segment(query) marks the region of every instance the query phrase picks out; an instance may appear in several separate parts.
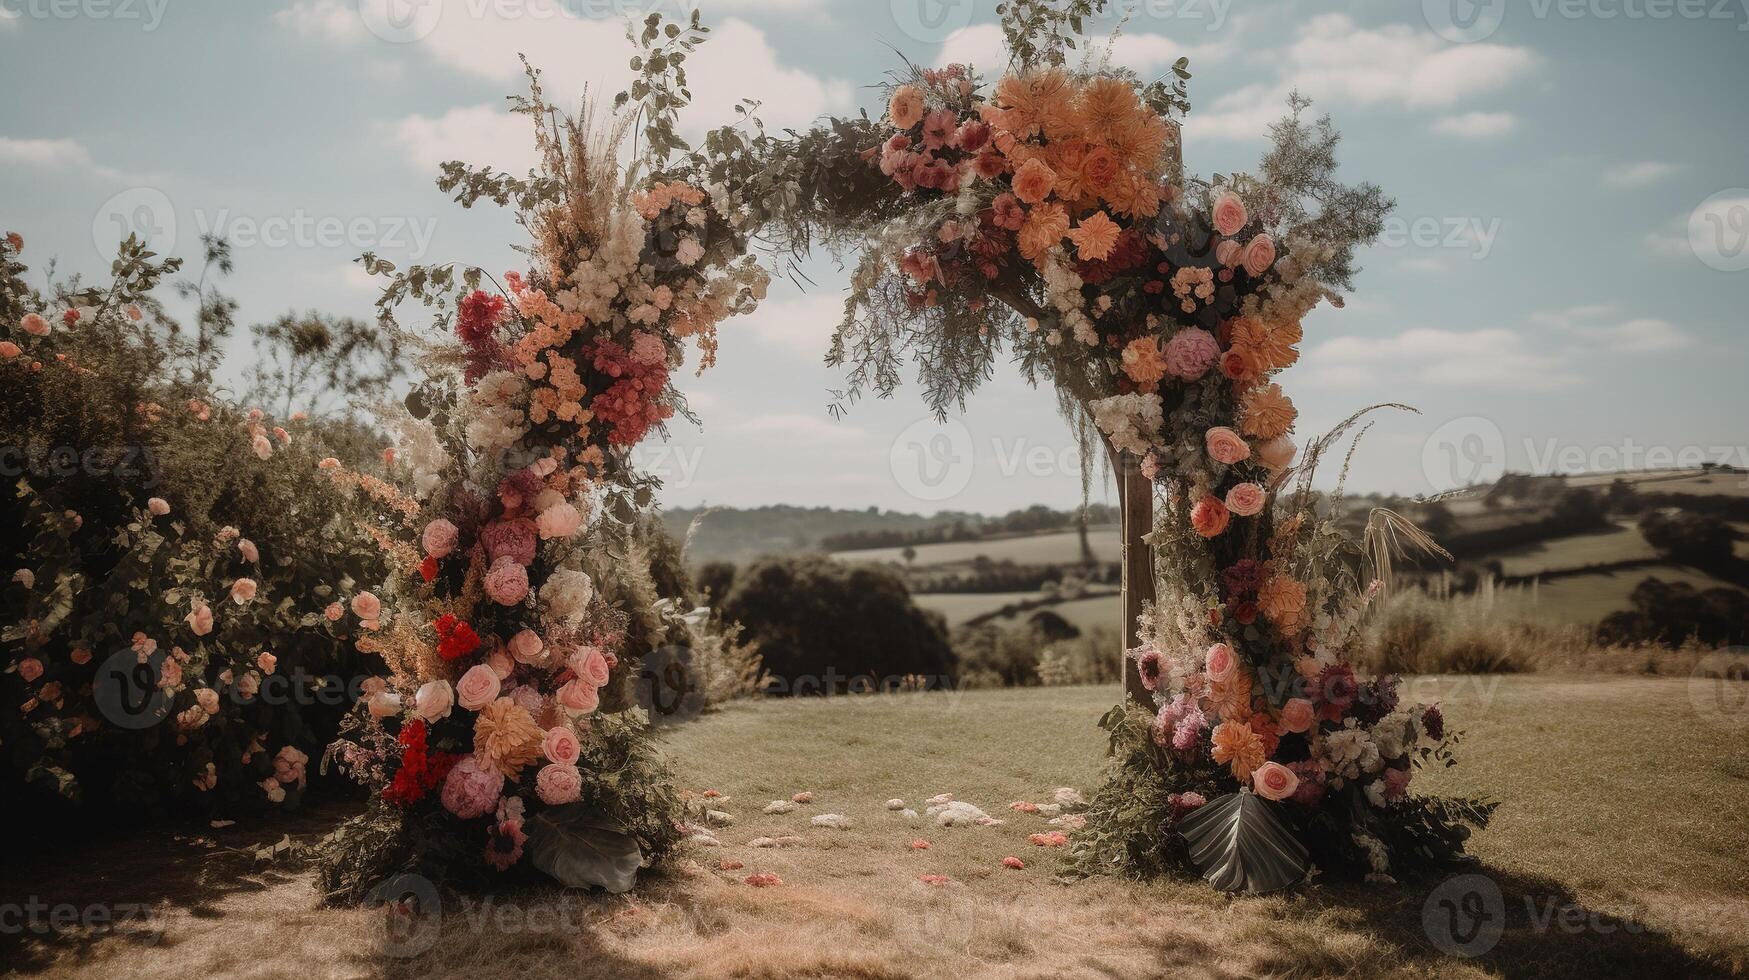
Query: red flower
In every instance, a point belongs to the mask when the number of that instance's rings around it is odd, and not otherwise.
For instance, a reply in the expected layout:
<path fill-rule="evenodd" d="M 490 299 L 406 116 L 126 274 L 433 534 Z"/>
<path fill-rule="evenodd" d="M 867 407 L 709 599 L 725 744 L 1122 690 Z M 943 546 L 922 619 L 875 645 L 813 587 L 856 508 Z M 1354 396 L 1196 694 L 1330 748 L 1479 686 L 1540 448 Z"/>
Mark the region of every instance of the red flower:
<path fill-rule="evenodd" d="M 398 738 L 402 751 L 401 762 L 390 784 L 383 792 L 384 799 L 398 805 L 407 806 L 421 799 L 444 781 L 450 769 L 461 756 L 451 753 L 427 754 L 427 730 L 423 721 L 415 720 L 403 727 Z"/>
<path fill-rule="evenodd" d="M 473 653 L 480 646 L 480 639 L 474 630 L 467 623 L 456 623 L 451 630 L 445 632 L 440 630 L 440 639 L 438 647 L 439 654 L 444 660 L 452 661 Z"/>
<path fill-rule="evenodd" d="M 422 562 L 419 568 L 419 573 L 423 580 L 428 583 L 434 580 L 438 573 L 438 563 L 436 558 L 432 556 L 427 556 Z"/>
<path fill-rule="evenodd" d="M 459 338 L 472 349 L 488 345 L 505 309 L 505 302 L 502 297 L 490 294 L 482 290 L 476 290 L 461 301 L 456 324 L 456 331 Z"/>

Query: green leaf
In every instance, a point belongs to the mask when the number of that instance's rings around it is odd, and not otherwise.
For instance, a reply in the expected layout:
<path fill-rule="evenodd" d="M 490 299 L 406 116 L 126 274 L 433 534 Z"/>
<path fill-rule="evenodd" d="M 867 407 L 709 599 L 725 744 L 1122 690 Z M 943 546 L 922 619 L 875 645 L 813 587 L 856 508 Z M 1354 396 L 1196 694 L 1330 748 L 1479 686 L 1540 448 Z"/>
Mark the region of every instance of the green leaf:
<path fill-rule="evenodd" d="M 567 887 L 600 887 L 611 893 L 620 894 L 630 890 L 643 863 L 642 850 L 635 839 L 619 829 L 594 822 L 585 803 L 571 803 L 542 810 L 529 819 L 526 826 L 530 859 L 534 866 Z"/>
<path fill-rule="evenodd" d="M 1300 882 L 1311 868 L 1307 850 L 1281 814 L 1281 805 L 1263 798 L 1247 789 L 1217 798 L 1181 818 L 1177 828 L 1188 844 L 1191 860 L 1209 883 L 1221 891 L 1260 894 L 1282 890 Z"/>

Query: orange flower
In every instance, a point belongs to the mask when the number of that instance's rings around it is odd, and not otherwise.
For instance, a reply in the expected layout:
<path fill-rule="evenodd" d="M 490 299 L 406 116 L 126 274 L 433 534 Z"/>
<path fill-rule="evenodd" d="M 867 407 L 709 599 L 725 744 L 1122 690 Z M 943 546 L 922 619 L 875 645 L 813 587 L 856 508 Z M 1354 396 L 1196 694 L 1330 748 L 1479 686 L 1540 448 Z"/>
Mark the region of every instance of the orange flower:
<path fill-rule="evenodd" d="M 1249 717 L 1253 686 L 1251 676 L 1247 670 L 1241 669 L 1235 671 L 1223 681 L 1208 681 L 1205 695 L 1211 708 L 1223 719 L 1244 720 Z"/>
<path fill-rule="evenodd" d="M 1036 262 L 1049 249 L 1059 243 L 1069 230 L 1069 219 L 1064 207 L 1054 203 L 1045 203 L 1031 209 L 1017 239 L 1019 249 L 1023 256 Z"/>
<path fill-rule="evenodd" d="M 1118 162 L 1109 150 L 1102 146 L 1091 150 L 1082 161 L 1080 173 L 1081 180 L 1087 189 L 1095 193 L 1103 193 L 1118 175 Z"/>
<path fill-rule="evenodd" d="M 1158 213 L 1162 200 L 1160 184 L 1152 178 L 1140 173 L 1120 171 L 1101 194 L 1112 210 L 1119 214 L 1133 219 L 1151 217 Z"/>
<path fill-rule="evenodd" d="M 1235 779 L 1242 783 L 1247 783 L 1252 773 L 1263 765 L 1265 758 L 1263 742 L 1248 724 L 1237 721 L 1226 721 L 1214 729 L 1211 738 L 1213 759 L 1217 762 L 1228 764 Z"/>
<path fill-rule="evenodd" d="M 1109 140 L 1113 134 L 1133 124 L 1134 118 L 1142 112 L 1136 93 L 1129 82 L 1116 78 L 1101 76 L 1089 81 L 1080 93 L 1077 102 L 1078 114 L 1090 139 L 1102 142 Z"/>
<path fill-rule="evenodd" d="M 524 767 L 540 758 L 546 733 L 534 720 L 528 711 L 507 697 L 500 697 L 484 707 L 475 719 L 475 753 L 508 778 L 515 779 Z"/>
<path fill-rule="evenodd" d="M 1247 434 L 1269 441 L 1291 431 L 1297 415 L 1294 405 L 1277 384 L 1269 384 L 1253 388 L 1245 393 L 1241 401 L 1241 429 Z"/>
<path fill-rule="evenodd" d="M 1305 610 L 1306 598 L 1305 586 L 1289 576 L 1277 574 L 1265 581 L 1259 590 L 1258 604 L 1263 614 L 1279 627 L 1285 630 L 1298 626 Z"/>
<path fill-rule="evenodd" d="M 1041 160 L 1033 159 L 1024 163 L 1014 175 L 1012 183 L 1015 195 L 1024 203 L 1037 205 L 1043 203 L 1054 188 L 1056 176 L 1053 170 Z"/>
<path fill-rule="evenodd" d="M 1118 239 L 1121 229 L 1104 211 L 1099 211 L 1083 219 L 1076 228 L 1068 233 L 1076 245 L 1079 258 L 1084 261 L 1100 261 L 1109 257 Z"/>
<path fill-rule="evenodd" d="M 1048 162 L 1056 176 L 1054 190 L 1059 197 L 1067 201 L 1074 201 L 1086 196 L 1087 190 L 1083 185 L 1081 174 L 1083 163 L 1090 149 L 1085 142 L 1078 140 L 1069 140 L 1051 144 L 1048 151 Z"/>
<path fill-rule="evenodd" d="M 909 129 L 922 120 L 924 113 L 923 93 L 914 85 L 902 85 L 894 91 L 889 101 L 888 116 L 893 125 L 900 129 Z"/>

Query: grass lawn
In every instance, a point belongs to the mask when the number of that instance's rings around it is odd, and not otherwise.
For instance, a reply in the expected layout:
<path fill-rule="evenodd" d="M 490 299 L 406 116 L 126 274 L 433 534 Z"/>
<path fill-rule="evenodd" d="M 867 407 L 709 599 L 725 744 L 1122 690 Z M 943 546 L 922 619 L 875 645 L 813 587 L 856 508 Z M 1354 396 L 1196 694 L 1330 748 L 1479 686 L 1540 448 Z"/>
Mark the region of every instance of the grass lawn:
<path fill-rule="evenodd" d="M 981 556 L 997 561 L 1010 560 L 1020 564 L 1076 563 L 1081 560 L 1080 540 L 1078 531 L 1071 530 L 982 540 L 918 545 L 914 562 L 918 567 L 970 561 Z M 1089 528 L 1089 544 L 1097 560 L 1117 561 L 1120 553 L 1119 532 L 1113 525 Z M 904 564 L 903 547 L 834 552 L 834 557 L 846 561 L 880 561 Z"/>
<path fill-rule="evenodd" d="M 634 897 L 616 899 L 535 891 L 468 903 L 451 896 L 435 947 L 411 959 L 386 958 L 375 945 L 383 913 L 318 908 L 306 872 L 239 866 L 223 849 L 263 835 L 230 831 L 178 838 L 157 833 L 64 855 L 9 855 L 5 894 L 38 894 L 51 901 L 155 901 L 153 936 L 0 936 L 1 961 L 20 972 L 93 976 L 724 977 L 997 977 L 1294 976 L 1510 977 L 1705 976 L 1749 969 L 1749 706 L 1749 684 L 1719 692 L 1683 679 L 1518 677 L 1418 679 L 1415 694 L 1444 701 L 1451 724 L 1468 731 L 1463 768 L 1424 775 L 1427 788 L 1504 799 L 1495 824 L 1474 846 L 1503 895 L 1505 935 L 1485 956 L 1453 959 L 1435 949 L 1422 922 L 1432 882 L 1396 887 L 1314 883 L 1282 897 L 1228 899 L 1195 882 L 1057 881 L 1055 854 L 1026 841 L 1046 820 L 1007 809 L 1012 800 L 1045 800 L 1058 785 L 1093 792 L 1104 744 L 1092 721 L 1119 695 L 1115 688 L 1037 689 L 740 704 L 676 730 L 668 739 L 684 789 L 725 793 L 734 824 L 718 832 L 724 846 L 694 849 L 673 871 L 648 878 Z M 895 796 L 916 807 L 932 794 L 951 793 L 1007 820 L 1002 826 L 951 828 L 908 822 L 882 805 Z M 807 790 L 815 801 L 785 815 L 762 815 L 764 804 Z M 843 813 L 856 822 L 849 831 L 810 827 L 810 816 Z M 798 835 L 792 848 L 750 848 L 753 837 Z M 784 885 L 755 889 L 742 880 L 753 871 L 779 874 Z M 1024 871 L 1002 867 L 1009 854 L 1027 862 Z M 920 875 L 948 875 L 947 884 L 923 884 Z"/>
<path fill-rule="evenodd" d="M 1574 535 L 1492 553 L 1486 557 L 1500 559 L 1505 575 L 1516 576 L 1609 563 L 1657 558 L 1658 552 L 1645 540 L 1634 521 L 1625 521 L 1606 531 Z"/>
<path fill-rule="evenodd" d="M 1700 591 L 1712 588 L 1736 588 L 1732 584 L 1702 572 L 1675 565 L 1648 565 L 1619 571 L 1570 576 L 1539 583 L 1534 587 L 1519 586 L 1502 591 L 1503 614 L 1542 623 L 1592 625 L 1611 613 L 1631 609 L 1630 594 L 1646 578 L 1656 577 L 1667 583 L 1686 582 Z"/>

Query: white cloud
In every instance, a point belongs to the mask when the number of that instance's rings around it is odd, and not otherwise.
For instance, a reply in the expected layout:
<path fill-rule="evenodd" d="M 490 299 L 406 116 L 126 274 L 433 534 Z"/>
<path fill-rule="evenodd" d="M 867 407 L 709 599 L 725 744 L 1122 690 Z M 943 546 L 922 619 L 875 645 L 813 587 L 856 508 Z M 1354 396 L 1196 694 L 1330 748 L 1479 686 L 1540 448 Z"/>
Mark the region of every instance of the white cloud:
<path fill-rule="evenodd" d="M 63 172 L 80 171 L 109 179 L 130 179 L 127 175 L 113 168 L 97 163 L 87 147 L 77 140 L 69 138 L 32 138 L 18 139 L 0 136 L 0 163 L 22 167 Z"/>
<path fill-rule="evenodd" d="M 1661 319 L 1641 318 L 1617 321 L 1619 309 L 1615 304 L 1599 303 L 1571 307 L 1566 309 L 1532 314 L 1531 320 L 1585 341 L 1584 350 L 1601 350 L 1612 353 L 1655 353 L 1685 348 L 1693 343 L 1693 338 L 1679 326 Z"/>
<path fill-rule="evenodd" d="M 19 29 L 21 22 L 21 15 L 16 11 L 0 6 L 0 31 Z"/>
<path fill-rule="evenodd" d="M 441 162 L 459 160 L 475 166 L 487 166 L 513 174 L 522 174 L 538 165 L 539 159 L 533 144 L 533 124 L 528 117 L 510 114 L 501 103 L 454 108 L 437 117 L 413 115 L 394 123 L 391 130 L 394 141 L 415 169 L 426 175 L 435 175 Z"/>
<path fill-rule="evenodd" d="M 1482 112 L 1478 111 L 1439 118 L 1431 127 L 1435 133 L 1464 139 L 1477 140 L 1497 137 L 1513 130 L 1517 124 L 1517 118 L 1512 112 Z"/>
<path fill-rule="evenodd" d="M 839 442 L 851 437 L 860 436 L 861 430 L 832 420 L 826 417 L 799 413 L 767 413 L 746 418 L 734 424 L 731 429 L 739 432 L 781 436 L 827 442 Z"/>
<path fill-rule="evenodd" d="M 1233 41 L 1229 38 L 1201 44 L 1184 43 L 1159 32 L 1120 33 L 1112 44 L 1096 43 L 1088 46 L 1087 55 L 1095 64 L 1109 55 L 1111 63 L 1133 69 L 1144 76 L 1165 70 L 1181 57 L 1190 58 L 1192 70 L 1200 63 L 1225 57 L 1233 51 Z M 934 63 L 938 67 L 956 63 L 973 65 L 987 80 L 1000 75 L 1009 62 L 1006 44 L 998 24 L 980 23 L 957 29 L 943 41 Z"/>
<path fill-rule="evenodd" d="M 1465 332 L 1417 327 L 1389 337 L 1340 337 L 1324 342 L 1306 354 L 1300 376 L 1313 386 L 1326 387 L 1402 388 L 1421 385 L 1546 390 L 1572 386 L 1581 380 L 1562 356 L 1530 350 L 1520 334 L 1506 329 L 1492 328 Z"/>
<path fill-rule="evenodd" d="M 1000 74 L 1009 61 L 1006 46 L 999 24 L 973 24 L 956 30 L 943 41 L 935 62 L 937 67 L 953 64 L 968 64 L 988 79 Z"/>
<path fill-rule="evenodd" d="M 344 43 L 366 39 L 366 30 L 355 4 L 339 0 L 296 0 L 292 5 L 274 12 L 272 16 L 273 22 L 305 38 Z"/>
<path fill-rule="evenodd" d="M 1191 112 L 1186 128 L 1194 135 L 1211 138 L 1248 139 L 1260 136 L 1264 125 L 1281 115 L 1287 95 L 1295 89 L 1314 100 L 1409 109 L 1450 109 L 1476 96 L 1506 88 L 1536 65 L 1536 56 L 1527 48 L 1491 43 L 1448 45 L 1430 33 L 1399 24 L 1363 30 L 1346 14 L 1334 13 L 1315 16 L 1305 23 L 1294 41 L 1277 51 L 1263 53 L 1260 60 L 1277 66 L 1277 80 L 1250 85 L 1215 99 L 1204 113 Z"/>
<path fill-rule="evenodd" d="M 830 338 L 843 317 L 843 296 L 827 291 L 779 300 L 767 300 L 751 315 L 732 321 L 725 329 L 750 332 L 764 343 L 779 346 L 816 360 L 823 356 L 830 344 Z"/>
<path fill-rule="evenodd" d="M 1616 165 L 1608 168 L 1602 174 L 1602 181 L 1607 186 L 1615 188 L 1627 188 L 1643 186 L 1663 179 L 1679 171 L 1681 166 L 1673 163 L 1661 161 L 1643 161 Z"/>

